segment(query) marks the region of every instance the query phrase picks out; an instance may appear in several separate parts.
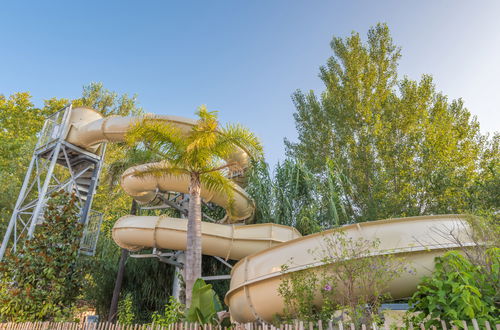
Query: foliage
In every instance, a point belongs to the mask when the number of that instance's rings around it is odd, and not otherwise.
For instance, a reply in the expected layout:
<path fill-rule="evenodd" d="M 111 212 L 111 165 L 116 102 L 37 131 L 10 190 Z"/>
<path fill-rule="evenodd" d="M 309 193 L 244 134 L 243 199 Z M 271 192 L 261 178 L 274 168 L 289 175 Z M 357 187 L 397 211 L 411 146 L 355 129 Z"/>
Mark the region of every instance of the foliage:
<path fill-rule="evenodd" d="M 320 319 L 333 319 L 335 311 L 342 311 L 352 323 L 359 324 L 363 323 L 370 324 L 378 319 L 378 308 L 384 300 L 390 299 L 387 289 L 391 281 L 399 277 L 405 272 L 414 272 L 408 266 L 403 259 L 389 254 L 372 256 L 374 252 L 380 252 L 380 242 L 376 240 L 372 241 L 361 238 L 355 239 L 348 236 L 342 231 L 334 231 L 322 236 L 322 247 L 309 252 L 323 266 L 297 271 L 293 271 L 293 259 L 287 264 L 282 266 L 283 278 L 279 288 L 279 293 L 283 298 L 285 306 L 283 313 L 286 319 L 299 319 L 312 321 Z M 318 301 L 318 293 L 322 298 Z"/>
<path fill-rule="evenodd" d="M 278 163 L 274 170 L 274 175 L 271 175 L 267 164 L 262 161 L 254 162 L 248 174 L 248 185 L 245 189 L 256 202 L 256 211 L 255 218 L 258 223 L 272 222 L 295 227 L 304 235 L 341 225 L 349 222 L 342 201 L 342 186 L 341 181 L 347 178 L 340 177 L 335 170 L 335 164 L 328 160 L 326 178 L 320 178 L 310 171 L 300 160 L 287 159 L 282 163 Z"/>
<path fill-rule="evenodd" d="M 134 323 L 135 315 L 133 309 L 134 309 L 132 295 L 129 293 L 125 295 L 124 299 L 120 300 L 119 304 L 118 305 L 118 323 L 124 325 L 130 325 Z"/>
<path fill-rule="evenodd" d="M 163 308 L 171 293 L 174 270 L 173 266 L 159 262 L 155 259 L 140 259 L 128 258 L 126 262 L 125 271 L 122 287 L 122 295 L 130 295 L 133 301 L 135 318 L 135 322 L 150 322 L 152 313 Z M 103 236 L 99 238 L 98 247 L 98 254 L 93 259 L 93 264 L 89 271 L 91 275 L 92 282 L 88 290 L 86 290 L 86 298 L 96 309 L 96 313 L 105 319 L 107 317 L 112 297 L 118 266 L 119 249 L 111 238 Z"/>
<path fill-rule="evenodd" d="M 444 256 L 436 258 L 434 273 L 429 277 L 425 277 L 420 284 L 417 291 L 410 300 L 411 312 L 415 313 L 408 316 L 408 321 L 415 323 L 424 323 L 425 327 L 440 326 L 441 319 L 460 328 L 464 325 L 457 320 L 468 320 L 477 319 L 480 324 L 487 320 L 495 324 L 500 323 L 500 293 L 499 289 L 500 275 L 500 248 L 492 247 L 486 251 L 486 265 L 480 265 L 474 264 L 469 260 L 456 251 L 447 252 Z"/>
<path fill-rule="evenodd" d="M 0 185 L 2 188 L 0 195 L 0 230 L 2 233 L 10 217 L 11 210 L 14 208 L 16 200 L 15 195 L 19 191 L 31 157 L 36 141 L 36 134 L 42 127 L 45 117 L 64 106 L 65 101 L 47 101 L 45 107 L 41 108 L 35 108 L 31 101 L 31 95 L 28 93 L 17 93 L 7 97 L 0 95 L 0 142 Z"/>
<path fill-rule="evenodd" d="M 281 270 L 283 277 L 278 290 L 279 295 L 283 297 L 285 304 L 282 317 L 277 316 L 276 322 L 298 320 L 311 321 L 331 319 L 333 314 L 337 307 L 333 300 L 333 293 L 331 284 L 328 283 L 328 276 L 323 272 L 318 273 L 310 270 L 305 270 L 288 273 L 290 265 L 282 265 Z M 321 300 L 319 304 L 315 304 L 315 297 L 318 291 L 321 292 Z"/>
<path fill-rule="evenodd" d="M 186 312 L 186 320 L 189 322 L 196 322 L 199 324 L 207 324 L 212 323 L 217 320 L 217 312 L 221 311 L 222 307 L 218 297 L 214 290 L 212 290 L 212 284 L 206 284 L 205 281 L 200 278 L 196 280 L 196 281 L 193 287 L 191 305 Z"/>
<path fill-rule="evenodd" d="M 330 234 L 324 234 L 323 239 L 324 245 L 320 251 L 315 251 L 316 256 L 325 266 L 329 275 L 329 280 L 335 292 L 335 298 L 341 308 L 346 309 L 348 317 L 355 323 L 359 324 L 364 322 L 370 325 L 378 316 L 378 310 L 382 302 L 391 298 L 387 291 L 391 281 L 398 278 L 405 272 L 414 273 L 414 271 L 403 258 L 397 257 L 392 254 L 381 254 L 380 244 L 380 239 L 370 240 L 361 237 L 356 239 L 349 236 L 342 231 L 335 231 Z"/>
<path fill-rule="evenodd" d="M 292 96 L 297 110 L 294 116 L 298 134 L 298 143 L 286 142 L 288 154 L 301 162 L 327 184 L 326 175 L 329 171 L 327 164 L 329 159 L 333 160 L 336 175 L 341 188 L 339 199 L 348 219 L 355 222 L 385 218 L 429 214 L 475 212 L 485 211 L 491 214 L 499 210 L 498 186 L 500 174 L 499 134 L 491 138 L 480 134 L 478 122 L 464 106 L 462 100 L 450 100 L 436 89 L 431 76 L 425 75 L 417 82 L 406 77 L 399 79 L 397 69 L 401 53 L 399 47 L 394 44 L 387 25 L 379 24 L 369 30 L 367 42 L 363 43 L 359 34 L 355 33 L 344 39 L 335 37 L 330 44 L 334 55 L 320 69 L 320 77 L 325 85 L 325 90 L 319 97 L 312 91 L 308 93 L 298 91 Z"/>
<path fill-rule="evenodd" d="M 60 192 L 52 195 L 47 205 L 44 215 L 44 222 L 38 226 L 33 238 L 25 243 L 16 254 L 7 254 L 1 265 L 0 300 L 0 320 L 5 321 L 14 321 L 18 322 L 27 321 L 70 320 L 76 303 L 84 283 L 83 260 L 78 257 L 79 245 L 82 233 L 82 225 L 77 223 L 78 213 L 75 196 L 70 196 L 66 193 Z"/>
<path fill-rule="evenodd" d="M 163 313 L 154 312 L 152 316 L 152 323 L 158 326 L 163 326 L 168 327 L 169 325 L 177 323 L 183 320 L 185 314 L 183 314 L 185 306 L 178 301 L 171 295 L 168 302 L 165 306 Z"/>
<path fill-rule="evenodd" d="M 158 155 L 159 162 L 148 164 L 127 174 L 139 177 L 152 176 L 160 177 L 171 176 L 186 176 L 189 180 L 189 207 L 187 236 L 190 243 L 187 247 L 184 274 L 186 286 L 186 304 L 190 306 L 192 289 L 196 279 L 201 277 L 201 190 L 202 183 L 207 190 L 221 192 L 228 196 L 228 205 L 227 214 L 229 218 L 233 217 L 232 207 L 234 183 L 224 174 L 230 174 L 242 170 L 236 161 L 231 161 L 230 157 L 243 149 L 252 158 L 259 158 L 262 152 L 262 147 L 257 137 L 251 132 L 239 125 L 232 125 L 220 126 L 218 122 L 216 112 L 210 112 L 203 106 L 197 111 L 198 121 L 188 132 L 183 132 L 179 127 L 171 124 L 167 121 L 157 117 L 144 118 L 133 125 L 129 130 L 126 137 L 129 145 L 142 149 L 149 153 Z"/>

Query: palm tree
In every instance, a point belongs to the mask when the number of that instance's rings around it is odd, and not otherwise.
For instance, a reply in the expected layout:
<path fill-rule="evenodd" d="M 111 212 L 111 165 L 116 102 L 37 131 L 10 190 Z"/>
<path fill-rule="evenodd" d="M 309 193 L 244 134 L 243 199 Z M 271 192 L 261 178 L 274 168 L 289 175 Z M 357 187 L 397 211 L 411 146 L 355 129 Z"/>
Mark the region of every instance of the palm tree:
<path fill-rule="evenodd" d="M 262 145 L 254 134 L 242 126 L 229 124 L 223 127 L 218 124 L 216 112 L 209 112 L 205 106 L 201 106 L 196 113 L 199 118 L 196 123 L 188 133 L 182 132 L 180 128 L 158 118 L 145 118 L 133 125 L 127 133 L 127 143 L 143 148 L 162 160 L 137 169 L 130 174 L 138 177 L 153 176 L 159 177 L 170 176 L 189 176 L 189 195 L 186 261 L 184 269 L 184 277 L 186 285 L 186 306 L 190 305 L 193 285 L 197 278 L 201 277 L 201 200 L 200 196 L 202 183 L 208 190 L 223 192 L 228 196 L 230 206 L 233 198 L 233 187 L 235 183 L 222 173 L 223 170 L 227 172 L 241 169 L 242 164 L 231 160 L 231 156 L 243 150 L 253 159 L 260 158 L 262 154 Z M 229 215 L 232 208 L 228 208 Z"/>

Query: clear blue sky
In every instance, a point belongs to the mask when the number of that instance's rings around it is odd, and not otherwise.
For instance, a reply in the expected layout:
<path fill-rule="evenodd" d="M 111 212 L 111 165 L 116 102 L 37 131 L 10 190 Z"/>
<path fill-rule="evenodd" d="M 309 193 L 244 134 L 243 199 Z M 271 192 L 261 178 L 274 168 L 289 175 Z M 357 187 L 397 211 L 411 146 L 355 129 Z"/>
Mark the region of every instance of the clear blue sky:
<path fill-rule="evenodd" d="M 323 87 L 317 76 L 319 68 L 331 54 L 329 43 L 333 35 L 344 36 L 355 30 L 365 35 L 369 27 L 379 22 L 388 23 L 396 43 L 404 49 L 399 72 L 417 80 L 423 72 L 433 74 L 438 88 L 453 98 L 463 97 L 469 110 L 479 118 L 483 132 L 500 131 L 500 1 L 276 1 L 272 0 L 238 1 L 100 1 L 3 1 L 0 5 L 0 93 L 6 95 L 19 91 L 30 91 L 37 106 L 45 99 L 55 97 L 74 98 L 80 96 L 82 86 L 94 81 L 103 82 L 106 88 L 122 93 L 137 94 L 140 105 L 148 112 L 192 116 L 197 106 L 206 103 L 211 110 L 219 110 L 223 121 L 240 122 L 256 132 L 264 142 L 268 161 L 273 164 L 284 157 L 283 137 L 294 139 L 296 134 L 292 115 L 294 108 L 289 95 L 296 89 L 321 91 Z"/>

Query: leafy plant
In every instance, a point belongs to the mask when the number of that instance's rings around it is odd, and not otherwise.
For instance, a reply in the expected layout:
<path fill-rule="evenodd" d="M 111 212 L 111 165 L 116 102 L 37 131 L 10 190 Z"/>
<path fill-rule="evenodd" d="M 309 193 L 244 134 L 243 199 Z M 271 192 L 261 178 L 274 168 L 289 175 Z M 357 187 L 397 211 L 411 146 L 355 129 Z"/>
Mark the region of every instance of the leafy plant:
<path fill-rule="evenodd" d="M 154 312 L 152 316 L 152 321 L 154 325 L 161 326 L 168 326 L 179 322 L 183 320 L 184 316 L 184 310 L 185 306 L 178 301 L 171 295 L 168 302 L 165 306 L 163 313 Z"/>
<path fill-rule="evenodd" d="M 84 283 L 83 260 L 78 257 L 79 245 L 82 233 L 82 225 L 77 222 L 79 213 L 76 203 L 76 198 L 64 192 L 59 192 L 52 195 L 47 205 L 44 215 L 44 222 L 38 226 L 33 238 L 25 242 L 25 245 L 14 254 L 7 254 L 4 260 L 0 265 L 0 321 L 21 321 L 71 320 L 72 314 Z"/>
<path fill-rule="evenodd" d="M 343 177 L 337 174 L 334 168 L 323 178 L 314 175 L 302 162 L 288 158 L 282 163 L 277 163 L 272 176 L 267 164 L 263 161 L 255 162 L 249 171 L 247 191 L 256 202 L 255 222 L 272 222 L 295 227 L 304 235 L 313 233 L 349 222 L 345 211 L 344 202 L 341 198 L 341 187 L 338 181 Z"/>
<path fill-rule="evenodd" d="M 118 323 L 124 325 L 130 325 L 134 323 L 135 315 L 133 309 L 133 302 L 132 295 L 129 293 L 125 295 L 124 299 L 119 302 L 118 307 Z"/>
<path fill-rule="evenodd" d="M 380 239 L 370 240 L 362 238 L 352 238 L 342 231 L 337 231 L 323 236 L 324 246 L 318 251 L 312 251 L 325 266 L 325 271 L 328 275 L 328 280 L 336 284 L 333 288 L 335 292 L 334 297 L 340 308 L 345 310 L 351 322 L 358 324 L 365 323 L 370 324 L 378 319 L 378 310 L 382 302 L 391 298 L 387 291 L 390 282 L 406 272 L 413 273 L 414 271 L 404 259 L 390 254 L 379 255 L 375 254 L 380 251 Z"/>
<path fill-rule="evenodd" d="M 427 327 L 440 326 L 441 319 L 461 328 L 463 323 L 458 321 L 476 319 L 480 322 L 488 321 L 494 324 L 500 322 L 500 293 L 498 289 L 500 280 L 500 248 L 494 247 L 486 250 L 486 265 L 476 265 L 456 251 L 447 252 L 444 256 L 435 258 L 435 269 L 432 276 L 424 278 L 418 287 L 417 291 L 409 301 L 411 308 L 406 320 L 415 323 L 422 323 Z"/>
<path fill-rule="evenodd" d="M 282 266 L 283 276 L 278 291 L 283 298 L 285 307 L 283 313 L 285 320 L 300 319 L 310 321 L 332 319 L 336 311 L 343 312 L 351 322 L 357 324 L 365 323 L 369 324 L 378 320 L 378 308 L 383 301 L 391 297 L 386 293 L 390 281 L 400 276 L 405 272 L 413 272 L 403 259 L 389 255 L 373 256 L 373 252 L 378 251 L 380 243 L 378 240 L 371 241 L 362 238 L 356 239 L 349 237 L 342 231 L 336 231 L 323 237 L 323 244 L 321 248 L 309 251 L 316 261 L 324 266 L 297 271 L 293 271 L 293 258 L 289 263 Z"/>
<path fill-rule="evenodd" d="M 315 321 L 320 319 L 324 320 L 331 319 L 333 313 L 336 309 L 336 305 L 333 302 L 332 296 L 334 292 L 333 287 L 325 274 L 318 273 L 307 269 L 286 274 L 290 267 L 289 265 L 282 265 L 281 270 L 284 276 L 278 289 L 279 295 L 283 297 L 285 305 L 282 317 L 277 317 L 276 321 L 283 322 L 281 321 L 289 322 L 293 320 Z M 321 301 L 318 306 L 315 303 L 315 297 L 319 290 L 321 293 Z"/>
<path fill-rule="evenodd" d="M 200 279 L 197 279 L 193 287 L 193 292 L 191 305 L 186 313 L 186 320 L 190 322 L 196 322 L 200 324 L 206 324 L 211 323 L 217 320 L 217 312 L 221 311 L 222 307 L 218 297 L 213 289 L 211 284 L 206 284 L 204 280 Z"/>

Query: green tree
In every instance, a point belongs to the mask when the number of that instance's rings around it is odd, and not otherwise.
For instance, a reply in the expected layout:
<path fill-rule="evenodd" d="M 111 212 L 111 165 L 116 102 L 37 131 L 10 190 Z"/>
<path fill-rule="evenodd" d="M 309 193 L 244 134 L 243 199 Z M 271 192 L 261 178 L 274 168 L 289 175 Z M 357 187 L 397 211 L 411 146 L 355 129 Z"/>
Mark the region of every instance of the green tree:
<path fill-rule="evenodd" d="M 80 294 L 84 283 L 84 274 L 81 260 L 78 256 L 80 241 L 82 233 L 82 225 L 77 222 L 79 212 L 76 206 L 76 196 L 70 196 L 66 193 L 59 192 L 54 194 L 48 202 L 44 216 L 44 222 L 40 225 L 32 239 L 28 241 L 17 254 L 7 254 L 4 261 L 0 263 L 1 272 L 0 283 L 0 321 L 38 321 L 71 319 L 76 300 Z"/>
<path fill-rule="evenodd" d="M 209 190 L 225 192 L 230 200 L 232 199 L 232 188 L 234 183 L 220 171 L 233 168 L 239 164 L 224 161 L 241 148 L 252 157 L 259 157 L 262 152 L 262 147 L 256 136 L 246 129 L 238 125 L 219 126 L 215 112 L 209 112 L 203 105 L 197 112 L 199 119 L 187 136 L 183 135 L 178 127 L 168 124 L 162 120 L 146 119 L 138 123 L 130 129 L 127 135 L 128 144 L 135 145 L 140 144 L 157 154 L 162 161 L 135 171 L 132 175 L 141 177 L 153 175 L 158 177 L 169 176 L 180 176 L 184 175 L 189 177 L 189 194 L 187 242 L 189 242 L 186 253 L 185 275 L 186 291 L 186 306 L 190 306 L 193 285 L 197 279 L 201 277 L 201 199 L 200 195 L 202 182 Z"/>
<path fill-rule="evenodd" d="M 264 161 L 255 162 L 251 167 L 248 174 L 248 185 L 245 190 L 252 196 L 256 204 L 255 221 L 259 223 L 271 222 L 296 227 L 304 236 L 318 231 L 345 223 L 346 219 L 342 212 L 337 212 L 339 201 L 337 200 L 338 188 L 335 184 L 336 178 L 328 173 L 326 174 L 327 185 L 310 171 L 302 162 L 292 159 L 286 159 L 285 161 L 276 165 L 271 176 L 268 165 Z"/>
<path fill-rule="evenodd" d="M 492 139 L 481 135 L 478 122 L 464 106 L 462 100 L 451 100 L 436 90 L 431 76 L 425 74 L 418 82 L 407 78 L 399 79 L 397 73 L 398 62 L 401 56 L 400 49 L 393 43 L 388 27 L 381 23 L 369 30 L 367 42 L 363 43 L 359 34 L 355 33 L 344 39 L 335 37 L 330 44 L 334 54 L 320 70 L 320 77 L 325 85 L 325 90 L 319 97 L 312 91 L 305 93 L 297 90 L 292 96 L 297 110 L 294 116 L 299 137 L 296 143 L 285 141 L 289 155 L 301 161 L 322 179 L 329 170 L 327 164 L 330 158 L 337 177 L 348 180 L 338 180 L 342 193 L 338 198 L 351 221 L 365 221 L 389 217 L 472 211 L 479 208 L 488 209 L 490 213 L 498 209 L 500 202 L 494 183 L 498 182 L 499 168 L 498 135 Z"/>
<path fill-rule="evenodd" d="M 41 130 L 45 117 L 58 110 L 64 106 L 65 101 L 48 100 L 43 108 L 35 108 L 31 101 L 31 94 L 19 92 L 7 97 L 0 94 L 0 184 L 2 187 L 0 194 L 0 232 L 3 232 L 10 218 L 11 212 L 15 204 L 17 195 L 19 191 L 37 140 L 36 133 Z"/>

